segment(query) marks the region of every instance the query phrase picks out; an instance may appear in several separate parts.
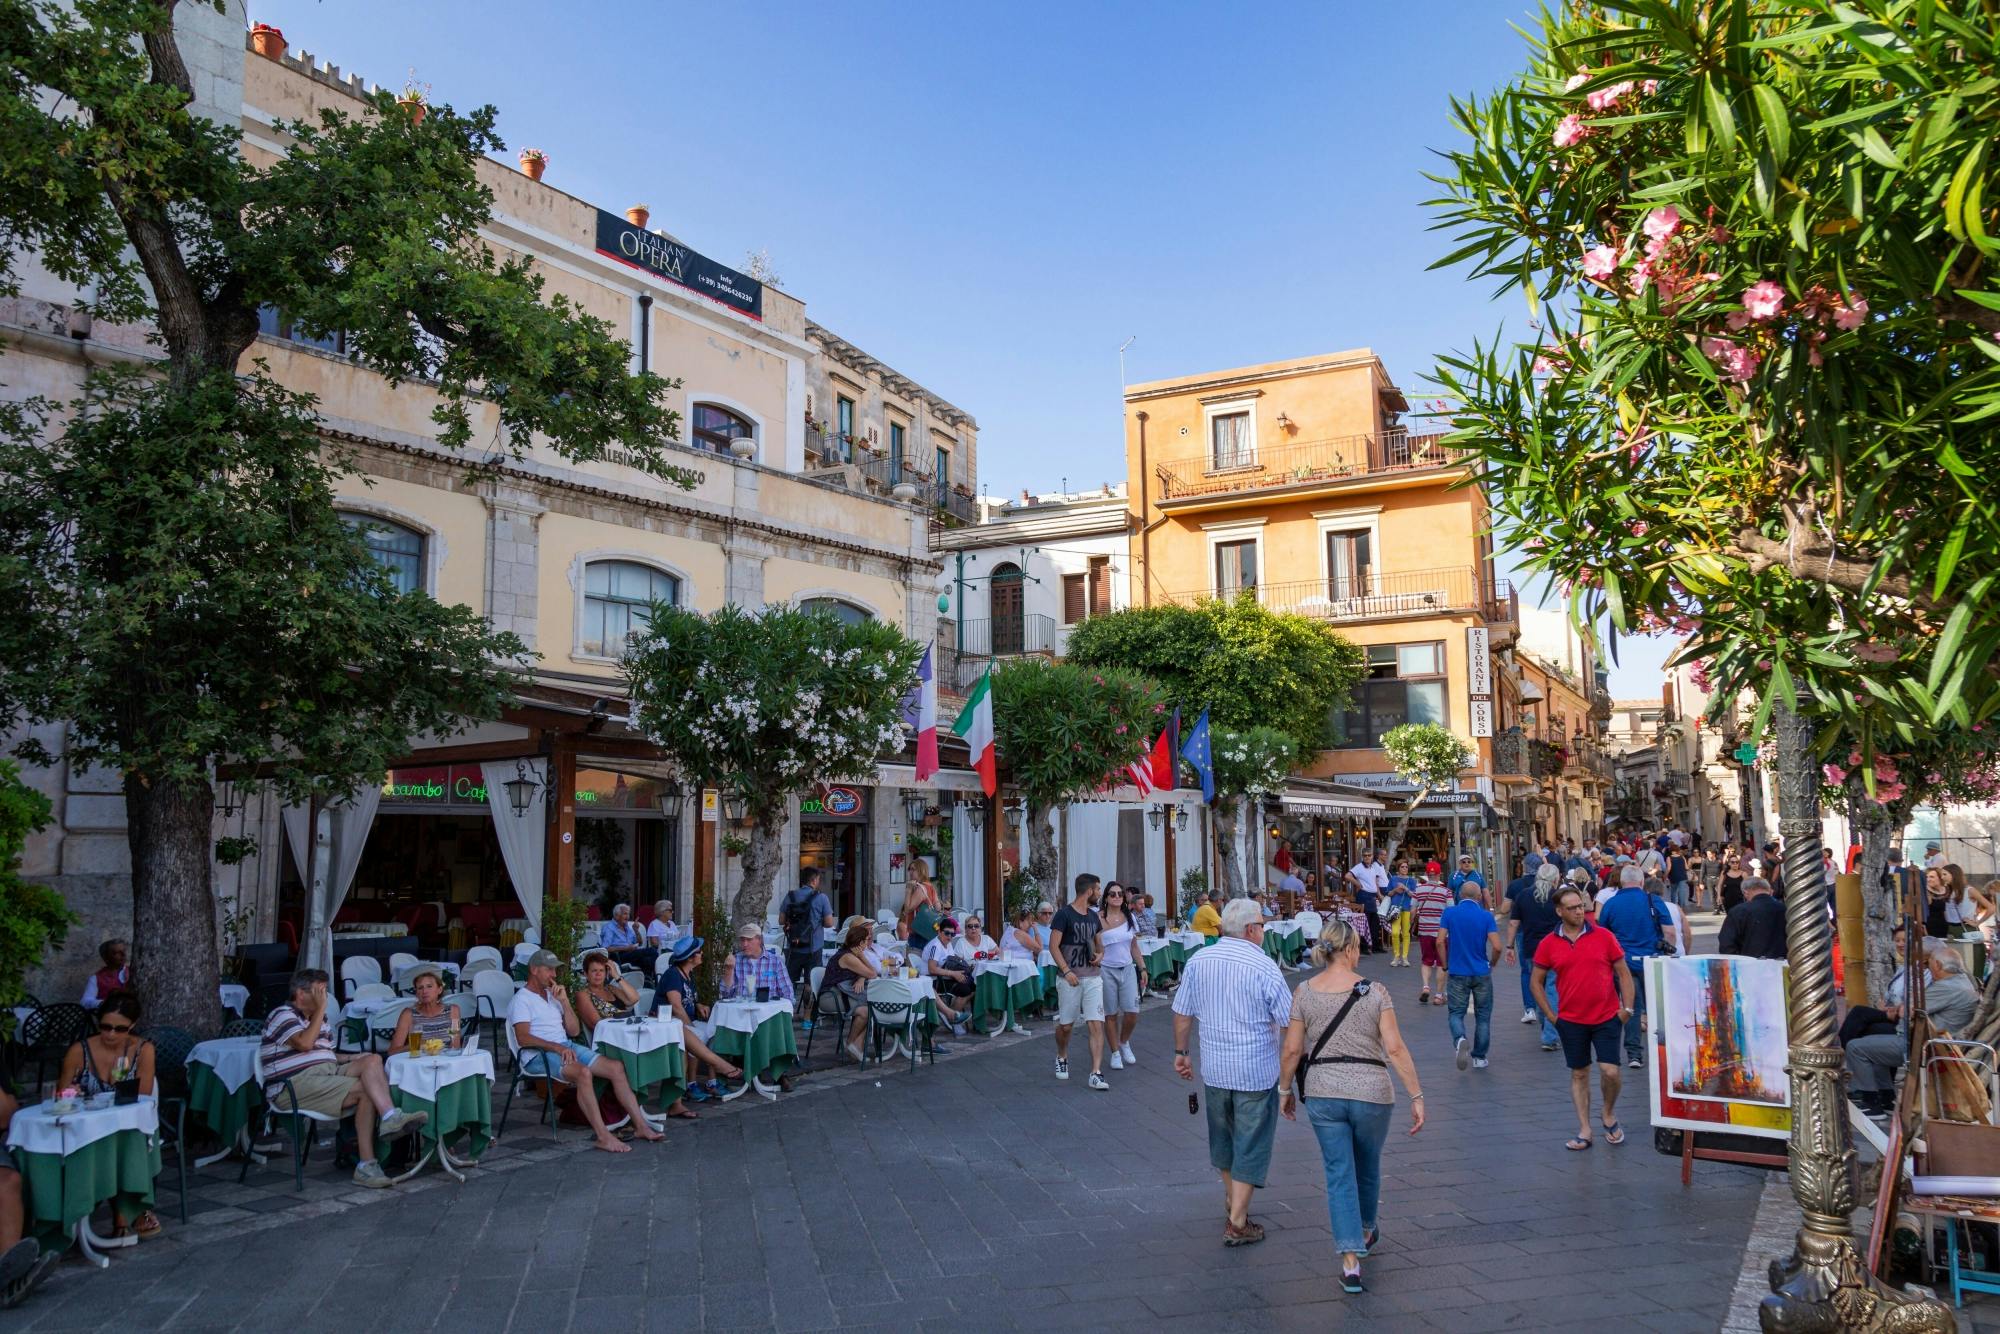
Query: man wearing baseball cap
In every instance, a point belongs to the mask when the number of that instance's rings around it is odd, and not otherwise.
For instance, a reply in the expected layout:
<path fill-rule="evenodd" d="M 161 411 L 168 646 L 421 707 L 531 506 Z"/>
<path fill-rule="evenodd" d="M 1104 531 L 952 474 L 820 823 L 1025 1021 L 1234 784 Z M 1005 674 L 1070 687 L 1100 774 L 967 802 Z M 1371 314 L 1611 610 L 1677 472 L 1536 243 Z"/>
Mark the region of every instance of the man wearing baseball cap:
<path fill-rule="evenodd" d="M 597 1056 L 591 1046 L 579 1040 L 582 1027 L 567 993 L 554 981 L 561 964 L 558 956 L 547 950 L 537 950 L 527 961 L 527 981 L 510 1002 L 507 1020 L 516 1042 L 522 1069 L 527 1074 L 560 1079 L 574 1088 L 578 1105 L 594 1134 L 597 1149 L 620 1154 L 631 1150 L 608 1131 L 595 1091 L 592 1077 L 605 1080 L 631 1120 L 635 1135 L 649 1141 L 663 1138 L 646 1117 L 618 1060 Z"/>
<path fill-rule="evenodd" d="M 701 964 L 705 938 L 691 934 L 678 938 L 671 947 L 669 964 L 660 969 L 659 1001 L 661 1012 L 682 1022 L 686 1056 L 690 1062 L 690 1074 L 685 1101 L 702 1102 L 722 1099 L 725 1093 L 718 1080 L 741 1078 L 741 1069 L 713 1053 L 705 1041 L 715 1030 L 707 1020 L 709 1009 L 699 1001 L 693 979 Z M 693 1120 L 695 1113 L 679 1101 L 667 1110 L 670 1116 Z M 709 1075 L 705 1083 L 701 1076 L 704 1065 Z"/>

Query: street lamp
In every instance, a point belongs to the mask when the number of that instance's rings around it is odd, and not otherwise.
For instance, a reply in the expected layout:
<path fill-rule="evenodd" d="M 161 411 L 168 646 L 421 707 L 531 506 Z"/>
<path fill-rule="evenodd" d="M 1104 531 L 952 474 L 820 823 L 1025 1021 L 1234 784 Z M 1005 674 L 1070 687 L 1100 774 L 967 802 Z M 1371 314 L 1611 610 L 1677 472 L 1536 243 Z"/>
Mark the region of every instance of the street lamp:
<path fill-rule="evenodd" d="M 726 817 L 732 823 L 740 824 L 746 820 L 748 815 L 747 797 L 740 792 L 733 791 L 725 796 L 724 803 Z"/>
<path fill-rule="evenodd" d="M 1158 806 L 1152 806 L 1147 813 L 1147 818 L 1152 829 L 1156 831 L 1162 827 L 1164 815 L 1163 809 Z"/>
<path fill-rule="evenodd" d="M 532 803 L 536 792 L 543 785 L 529 775 L 526 761 L 517 759 L 517 777 L 507 780 L 504 784 L 513 813 L 518 817 L 524 817 Z"/>
<path fill-rule="evenodd" d="M 658 805 L 663 816 L 669 821 L 678 820 L 687 794 L 677 779 L 670 777 L 664 781 L 659 790 Z"/>
<path fill-rule="evenodd" d="M 1022 798 L 1007 804 L 1005 808 L 1007 819 L 1010 826 L 1018 831 L 1022 824 L 1025 813 L 1025 802 Z"/>
<path fill-rule="evenodd" d="M 1190 817 L 1188 809 L 1184 806 L 1179 806 L 1176 810 L 1175 820 L 1177 829 L 1184 833 L 1188 827 Z"/>
<path fill-rule="evenodd" d="M 961 803 L 966 813 L 968 823 L 971 829 L 976 832 L 983 827 L 984 809 L 983 803 L 978 799 L 969 797 Z"/>
<path fill-rule="evenodd" d="M 234 779 L 221 779 L 216 786 L 216 804 L 224 819 L 233 818 L 242 808 L 243 804 Z"/>
<path fill-rule="evenodd" d="M 925 794 L 917 789 L 904 789 L 903 806 L 907 821 L 913 825 L 921 823 L 925 817 L 928 809 L 928 801 Z"/>

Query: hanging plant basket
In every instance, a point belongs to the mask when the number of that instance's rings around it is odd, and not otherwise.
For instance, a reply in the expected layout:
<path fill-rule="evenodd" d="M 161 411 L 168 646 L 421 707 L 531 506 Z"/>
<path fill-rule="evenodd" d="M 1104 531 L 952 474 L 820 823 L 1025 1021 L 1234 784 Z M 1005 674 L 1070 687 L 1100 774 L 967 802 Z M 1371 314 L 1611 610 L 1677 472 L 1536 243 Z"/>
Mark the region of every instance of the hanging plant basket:
<path fill-rule="evenodd" d="M 256 54 L 274 61 L 281 60 L 287 50 L 287 42 L 281 30 L 269 24 L 259 23 L 254 25 L 251 31 L 252 47 Z"/>

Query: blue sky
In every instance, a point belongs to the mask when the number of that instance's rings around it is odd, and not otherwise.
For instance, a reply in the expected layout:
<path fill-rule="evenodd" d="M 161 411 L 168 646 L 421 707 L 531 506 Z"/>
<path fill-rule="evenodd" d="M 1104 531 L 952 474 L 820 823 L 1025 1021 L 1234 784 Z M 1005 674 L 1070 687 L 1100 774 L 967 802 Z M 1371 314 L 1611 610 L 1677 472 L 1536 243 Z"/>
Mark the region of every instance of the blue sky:
<path fill-rule="evenodd" d="M 1518 0 L 1405 0 L 1397 4 L 705 4 L 249 0 L 250 19 L 278 24 L 291 44 L 389 87 L 413 75 L 454 106 L 495 103 L 509 151 L 531 145 L 549 154 L 548 181 L 614 210 L 645 201 L 660 225 L 713 258 L 739 267 L 758 248 L 815 319 L 978 418 L 981 482 L 996 492 L 1088 486 L 1122 477 L 1118 345 L 1130 382 L 1353 347 L 1373 346 L 1414 401 L 1438 352 L 1489 337 L 1517 308 L 1451 272 L 1424 272 L 1446 245 L 1426 228 L 1432 150 L 1453 144 L 1448 97 L 1499 84 L 1521 63 Z M 1612 689 L 1619 695 L 1656 694 L 1663 645 L 1626 643 Z"/>

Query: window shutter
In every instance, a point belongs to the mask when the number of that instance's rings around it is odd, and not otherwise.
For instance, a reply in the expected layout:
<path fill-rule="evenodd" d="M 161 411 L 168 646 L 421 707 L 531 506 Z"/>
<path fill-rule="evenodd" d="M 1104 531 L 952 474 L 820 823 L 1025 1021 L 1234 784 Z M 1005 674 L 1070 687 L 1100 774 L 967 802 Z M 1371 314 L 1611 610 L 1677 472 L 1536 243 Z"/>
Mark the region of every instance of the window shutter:
<path fill-rule="evenodd" d="M 1077 624 L 1086 618 L 1086 595 L 1085 576 L 1078 574 L 1065 574 L 1063 578 L 1063 612 L 1065 624 Z"/>
<path fill-rule="evenodd" d="M 1108 614 L 1111 609 L 1109 557 L 1092 557 L 1089 566 L 1089 590 L 1090 614 L 1094 616 Z"/>

